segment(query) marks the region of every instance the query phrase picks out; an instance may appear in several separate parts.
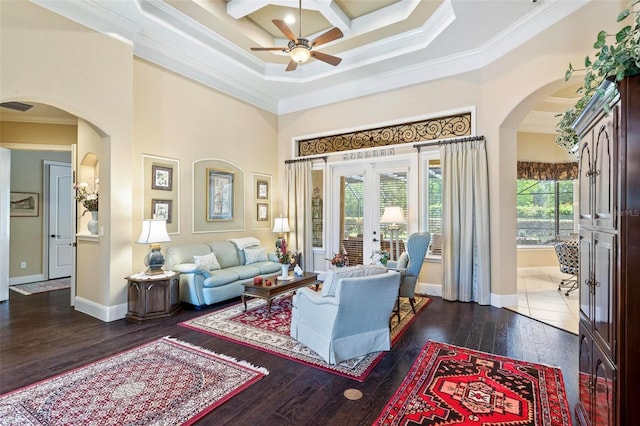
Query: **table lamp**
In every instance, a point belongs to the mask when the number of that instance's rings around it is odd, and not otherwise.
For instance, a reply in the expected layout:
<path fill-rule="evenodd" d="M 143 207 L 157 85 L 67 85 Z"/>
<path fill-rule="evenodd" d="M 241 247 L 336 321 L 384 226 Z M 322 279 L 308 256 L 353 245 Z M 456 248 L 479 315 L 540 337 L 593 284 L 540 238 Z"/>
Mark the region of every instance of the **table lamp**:
<path fill-rule="evenodd" d="M 150 249 L 145 258 L 145 265 L 148 267 L 144 274 L 151 275 L 161 274 L 164 272 L 163 268 L 165 261 L 164 257 L 160 249 L 160 243 L 165 242 L 170 242 L 171 240 L 167 232 L 166 225 L 166 220 L 162 219 L 146 219 L 142 221 L 142 229 L 136 243 L 141 244 L 149 244 Z"/>
<path fill-rule="evenodd" d="M 387 206 L 384 210 L 383 214 L 379 222 L 389 224 L 388 229 L 390 233 L 390 256 L 391 260 L 397 260 L 399 257 L 399 233 L 400 225 L 397 223 L 405 223 L 406 221 L 401 207 L 397 206 Z M 394 256 L 394 233 L 395 235 L 395 259 Z"/>
<path fill-rule="evenodd" d="M 284 240 L 284 233 L 290 232 L 290 229 L 287 218 L 280 216 L 282 217 L 275 218 L 274 225 L 272 232 L 277 233 L 276 247 L 279 248 L 281 247 L 282 240 Z"/>

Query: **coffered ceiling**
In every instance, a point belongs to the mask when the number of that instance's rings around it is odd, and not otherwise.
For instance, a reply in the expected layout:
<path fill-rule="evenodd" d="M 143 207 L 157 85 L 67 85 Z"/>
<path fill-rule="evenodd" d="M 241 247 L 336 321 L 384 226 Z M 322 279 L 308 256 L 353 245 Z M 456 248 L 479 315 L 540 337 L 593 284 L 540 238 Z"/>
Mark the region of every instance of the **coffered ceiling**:
<path fill-rule="evenodd" d="M 302 0 L 301 22 L 298 0 L 32 0 L 30 1 L 96 30 L 130 42 L 136 55 L 271 112 L 284 114 L 482 68 L 584 5 L 586 0 Z M 251 47 L 286 47 L 288 40 L 271 20 L 292 17 L 296 20 L 287 24 L 293 33 L 311 40 L 333 27 L 338 27 L 345 36 L 317 48 L 323 52 L 343 59 L 336 67 L 312 58 L 290 72 L 285 71 L 290 56 L 282 51 L 254 52 Z"/>

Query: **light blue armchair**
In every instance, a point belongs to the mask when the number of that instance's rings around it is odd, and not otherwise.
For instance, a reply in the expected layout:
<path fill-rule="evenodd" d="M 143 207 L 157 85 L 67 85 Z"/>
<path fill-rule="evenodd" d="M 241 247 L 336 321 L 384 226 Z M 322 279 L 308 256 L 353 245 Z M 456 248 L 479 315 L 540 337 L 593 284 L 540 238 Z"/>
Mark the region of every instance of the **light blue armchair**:
<path fill-rule="evenodd" d="M 384 268 L 375 266 L 339 267 L 340 271 L 328 271 L 321 292 L 316 292 L 309 288 L 302 288 L 294 295 L 291 325 L 291 336 L 317 353 L 329 364 L 337 364 L 345 360 L 377 351 L 389 350 L 391 346 L 389 321 L 398 293 L 400 282 L 400 274 L 396 271 L 388 271 Z"/>
<path fill-rule="evenodd" d="M 411 234 L 408 239 L 406 245 L 406 251 L 400 257 L 397 262 L 391 261 L 387 261 L 387 267 L 391 269 L 395 269 L 399 271 L 403 274 L 398 297 L 408 297 L 413 311 L 415 314 L 414 299 L 415 288 L 430 242 L 430 233 L 424 232 Z M 398 308 L 398 319 L 400 315 Z"/>

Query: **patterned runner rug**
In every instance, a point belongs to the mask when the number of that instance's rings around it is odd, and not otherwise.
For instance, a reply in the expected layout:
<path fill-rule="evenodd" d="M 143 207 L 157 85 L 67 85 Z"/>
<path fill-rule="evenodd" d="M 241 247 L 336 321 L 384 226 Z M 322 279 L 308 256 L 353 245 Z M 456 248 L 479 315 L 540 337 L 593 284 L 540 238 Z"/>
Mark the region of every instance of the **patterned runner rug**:
<path fill-rule="evenodd" d="M 119 425 L 131 425 L 156 424 L 173 425 L 192 424 L 201 417 L 262 378 L 269 371 L 188 344 L 177 340 L 166 337 L 74 370 L 0 396 L 0 425 L 68 425 L 72 424 Z"/>
<path fill-rule="evenodd" d="M 571 424 L 571 416 L 568 406 L 562 375 L 560 369 L 539 364 L 521 361 L 455 346 L 434 342 L 427 342 L 403 382 L 373 425 L 491 425 L 518 425 L 563 426 Z"/>
<path fill-rule="evenodd" d="M 66 278 L 49 280 L 45 281 L 30 283 L 14 285 L 10 286 L 9 288 L 21 294 L 26 295 L 70 288 L 70 278 L 68 277 Z"/>
<path fill-rule="evenodd" d="M 292 296 L 288 296 L 272 301 L 271 315 L 267 317 L 266 302 L 261 299 L 252 299 L 247 302 L 247 312 L 243 312 L 244 308 L 242 302 L 179 324 L 179 325 L 226 339 L 334 373 L 363 382 L 367 376 L 384 356 L 386 352 L 376 352 L 344 361 L 336 365 L 327 364 L 319 355 L 290 337 L 291 309 Z M 416 317 L 412 311 L 407 298 L 401 298 L 401 319 L 399 323 L 396 314 L 392 315 L 391 329 L 392 345 L 399 339 Z M 416 314 L 420 313 L 431 300 L 425 297 L 415 296 Z"/>

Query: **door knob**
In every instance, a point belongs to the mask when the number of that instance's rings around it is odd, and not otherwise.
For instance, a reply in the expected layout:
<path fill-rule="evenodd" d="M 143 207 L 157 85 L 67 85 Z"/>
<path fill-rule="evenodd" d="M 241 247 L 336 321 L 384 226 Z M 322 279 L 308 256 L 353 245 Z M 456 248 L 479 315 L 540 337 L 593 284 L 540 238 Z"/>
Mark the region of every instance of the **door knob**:
<path fill-rule="evenodd" d="M 51 238 L 60 238 L 60 235 L 57 235 L 53 234 L 52 233 Z"/>
<path fill-rule="evenodd" d="M 376 238 L 375 237 L 372 241 L 374 242 L 378 242 L 379 240 Z"/>

